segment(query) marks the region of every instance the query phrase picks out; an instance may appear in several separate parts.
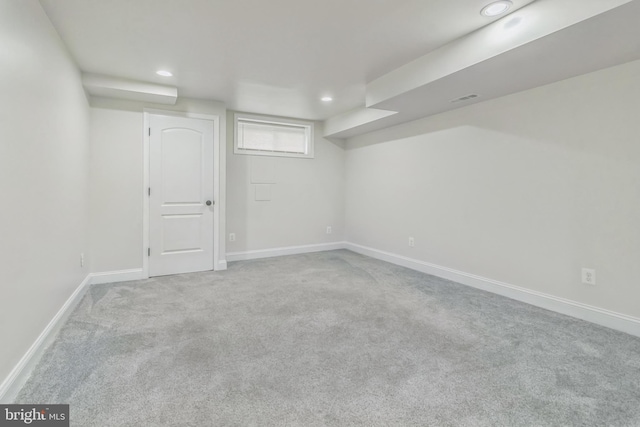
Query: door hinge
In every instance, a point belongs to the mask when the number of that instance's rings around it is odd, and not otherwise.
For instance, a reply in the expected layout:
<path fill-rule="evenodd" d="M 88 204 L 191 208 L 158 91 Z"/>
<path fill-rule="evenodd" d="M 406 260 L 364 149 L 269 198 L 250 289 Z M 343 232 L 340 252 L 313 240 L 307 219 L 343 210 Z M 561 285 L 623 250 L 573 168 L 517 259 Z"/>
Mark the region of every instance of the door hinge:
<path fill-rule="evenodd" d="M 150 197 L 151 193 L 151 189 L 149 186 L 148 190 L 148 194 Z"/>
<path fill-rule="evenodd" d="M 151 134 L 151 130 L 152 129 L 148 128 L 148 133 L 149 137 Z"/>
<path fill-rule="evenodd" d="M 151 252 L 149 247 L 148 250 L 148 256 L 150 256 Z"/>

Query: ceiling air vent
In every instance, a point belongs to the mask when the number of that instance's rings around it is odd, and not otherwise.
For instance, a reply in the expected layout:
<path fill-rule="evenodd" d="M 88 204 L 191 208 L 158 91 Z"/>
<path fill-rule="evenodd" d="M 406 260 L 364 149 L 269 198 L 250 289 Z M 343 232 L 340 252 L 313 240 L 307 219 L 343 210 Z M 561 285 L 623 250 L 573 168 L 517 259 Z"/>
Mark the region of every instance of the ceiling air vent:
<path fill-rule="evenodd" d="M 475 94 L 469 94 L 469 95 L 458 98 L 450 101 L 452 103 L 454 103 L 466 101 L 479 97 L 479 95 Z"/>

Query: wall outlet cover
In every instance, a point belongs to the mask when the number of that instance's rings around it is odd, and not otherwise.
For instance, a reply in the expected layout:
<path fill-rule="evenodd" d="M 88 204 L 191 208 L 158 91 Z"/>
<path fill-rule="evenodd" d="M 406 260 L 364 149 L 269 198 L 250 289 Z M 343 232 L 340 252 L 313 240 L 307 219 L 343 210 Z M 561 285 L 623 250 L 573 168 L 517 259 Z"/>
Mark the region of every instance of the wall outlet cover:
<path fill-rule="evenodd" d="M 596 273 L 594 269 L 584 268 L 582 268 L 582 282 L 583 284 L 594 285 L 596 284 Z"/>

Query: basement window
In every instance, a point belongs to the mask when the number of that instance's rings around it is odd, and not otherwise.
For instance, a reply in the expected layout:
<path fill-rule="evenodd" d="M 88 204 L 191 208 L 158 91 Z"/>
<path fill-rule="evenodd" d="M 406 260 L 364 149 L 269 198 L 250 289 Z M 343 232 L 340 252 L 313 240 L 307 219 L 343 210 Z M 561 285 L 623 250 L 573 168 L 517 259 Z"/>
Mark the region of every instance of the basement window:
<path fill-rule="evenodd" d="M 291 119 L 276 119 L 263 116 L 240 114 L 235 114 L 234 119 L 235 136 L 234 141 L 234 153 L 239 154 L 307 158 L 314 158 L 313 139 L 314 123 L 310 122 Z"/>

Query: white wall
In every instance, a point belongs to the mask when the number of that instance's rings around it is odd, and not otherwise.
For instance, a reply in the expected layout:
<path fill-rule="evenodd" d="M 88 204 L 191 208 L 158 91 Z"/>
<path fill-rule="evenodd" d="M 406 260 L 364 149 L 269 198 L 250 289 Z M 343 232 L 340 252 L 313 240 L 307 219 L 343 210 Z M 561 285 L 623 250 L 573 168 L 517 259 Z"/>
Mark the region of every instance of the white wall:
<path fill-rule="evenodd" d="M 91 97 L 91 183 L 92 189 L 90 201 L 91 211 L 91 249 L 93 254 L 91 268 L 91 272 L 108 272 L 142 268 L 143 240 L 143 138 L 144 126 L 143 109 L 147 108 L 215 115 L 220 116 L 221 149 L 224 153 L 225 129 L 225 106 L 219 102 L 182 98 L 174 105 L 157 105 L 138 102 Z M 221 232 L 224 236 L 224 208 L 221 208 Z M 224 206 L 224 190 L 218 202 Z M 224 161 L 222 165 L 221 176 L 225 178 Z M 220 253 L 225 254 L 223 238 Z M 224 181 L 220 187 L 224 189 Z"/>
<path fill-rule="evenodd" d="M 88 258 L 88 140 L 89 108 L 80 80 L 80 74 L 37 0 L 0 1 L 0 192 L 2 199 L 0 220 L 0 381 L 6 377 L 88 273 L 88 267 L 80 268 L 80 253 L 84 252 Z"/>
<path fill-rule="evenodd" d="M 342 241 L 344 233 L 344 151 L 341 146 L 322 137 L 322 124 L 315 123 L 315 155 L 314 159 L 242 155 L 233 153 L 233 112 L 229 112 L 227 120 L 227 236 L 235 232 L 236 242 L 227 241 L 227 253 L 233 253 L 305 245 L 310 245 Z M 255 201 L 255 194 L 257 182 L 270 181 L 271 201 Z M 332 226 L 332 235 L 326 235 L 326 226 Z"/>
<path fill-rule="evenodd" d="M 222 141 L 227 141 L 226 152 L 227 166 L 221 173 L 227 180 L 226 192 L 221 198 L 226 200 L 226 232 L 223 217 L 221 221 L 222 246 L 220 254 L 341 241 L 343 237 L 344 207 L 344 151 L 342 147 L 322 138 L 322 125 L 317 123 L 315 135 L 315 159 L 307 159 L 246 156 L 233 154 L 233 113 L 225 115 L 224 105 L 216 102 L 181 98 L 175 106 L 155 105 L 129 101 L 91 97 L 91 232 L 91 272 L 107 272 L 142 268 L 142 256 L 143 108 L 150 108 L 220 115 Z M 272 186 L 272 201 L 257 203 L 254 199 L 255 184 L 251 184 L 251 166 L 255 161 L 273 167 L 275 182 Z M 236 242 L 225 241 L 231 231 L 237 235 Z M 334 230 L 330 236 L 325 233 L 328 224 Z"/>
<path fill-rule="evenodd" d="M 640 119 L 640 61 L 623 65 L 351 139 L 347 143 L 346 240 L 355 243 L 640 318 L 640 226 Z M 597 286 L 581 285 L 581 267 L 596 268 Z M 415 237 L 416 247 L 408 247 L 408 236 Z"/>

